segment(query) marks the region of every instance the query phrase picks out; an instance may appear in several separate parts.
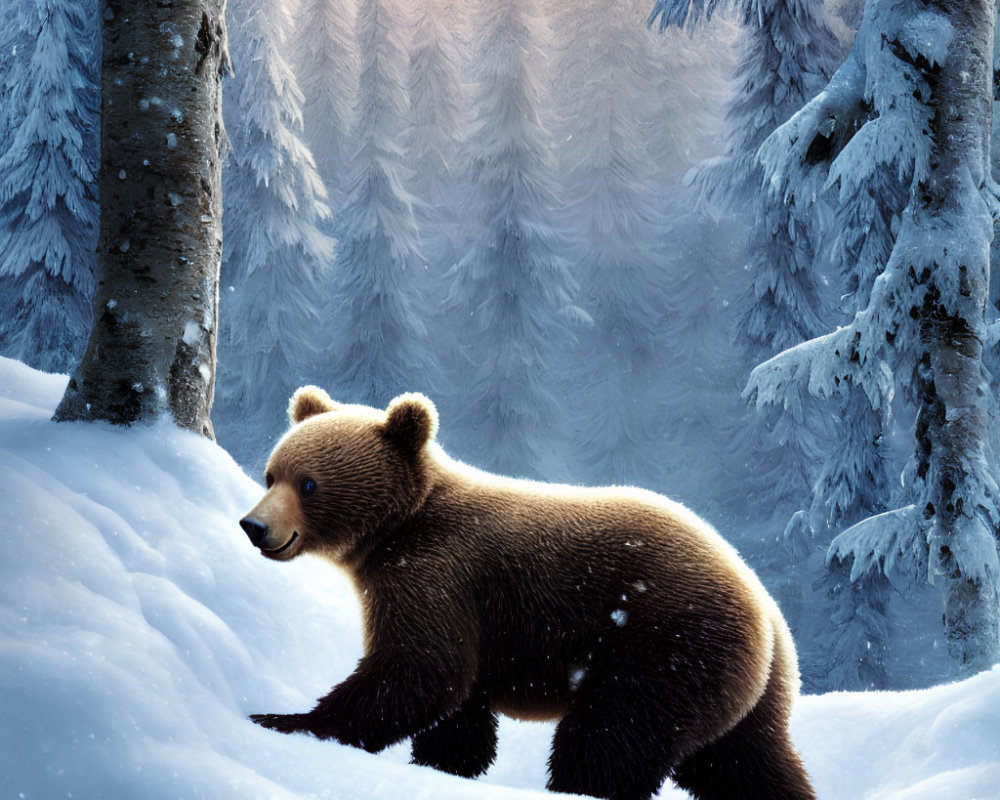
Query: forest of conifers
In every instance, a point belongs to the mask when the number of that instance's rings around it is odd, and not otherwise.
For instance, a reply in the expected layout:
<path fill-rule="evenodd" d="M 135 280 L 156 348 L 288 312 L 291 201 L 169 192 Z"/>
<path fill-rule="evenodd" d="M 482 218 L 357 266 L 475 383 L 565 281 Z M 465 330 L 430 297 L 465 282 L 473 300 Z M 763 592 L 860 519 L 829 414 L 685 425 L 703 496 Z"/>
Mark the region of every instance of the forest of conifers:
<path fill-rule="evenodd" d="M 230 76 L 223 79 L 223 229 L 214 425 L 219 442 L 254 476 L 285 425 L 286 398 L 300 384 L 316 382 L 342 401 L 381 405 L 401 391 L 423 391 L 442 409 L 441 443 L 456 456 L 489 470 L 537 479 L 588 484 L 633 484 L 664 492 L 706 516 L 761 574 L 793 625 L 807 690 L 923 686 L 988 667 L 1000 657 L 997 476 L 997 291 L 990 286 L 991 241 L 998 208 L 992 139 L 995 5 L 907 0 L 497 0 L 227 0 Z M 101 13 L 97 0 L 37 0 L 5 6 L 0 48 L 0 353 L 49 371 L 69 373 L 82 357 L 90 327 L 100 213 Z M 177 115 L 155 96 L 136 113 Z"/>

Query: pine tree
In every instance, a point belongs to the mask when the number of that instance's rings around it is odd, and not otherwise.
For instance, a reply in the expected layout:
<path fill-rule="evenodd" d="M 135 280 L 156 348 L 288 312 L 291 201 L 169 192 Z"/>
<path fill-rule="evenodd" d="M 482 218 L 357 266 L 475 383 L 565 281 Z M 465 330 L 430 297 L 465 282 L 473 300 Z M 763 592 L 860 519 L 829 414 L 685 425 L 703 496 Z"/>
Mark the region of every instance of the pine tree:
<path fill-rule="evenodd" d="M 302 96 L 285 55 L 293 23 L 288 6 L 267 0 L 231 0 L 231 48 L 235 75 L 224 91 L 224 113 L 232 150 L 224 170 L 225 228 L 220 315 L 220 367 L 215 419 L 220 442 L 247 468 L 258 468 L 285 425 L 283 409 L 295 387 L 316 380 L 326 347 L 320 277 L 332 257 L 332 241 L 319 228 L 330 217 L 325 191 L 303 137 Z"/>
<path fill-rule="evenodd" d="M 445 11 L 441 4 L 429 1 L 419 10 L 412 43 L 409 72 L 409 124 L 405 139 L 413 172 L 409 189 L 421 200 L 416 209 L 423 254 L 433 271 L 438 274 L 455 260 L 455 244 L 459 236 L 458 220 L 464 195 L 459 187 L 458 161 L 461 143 L 465 136 L 466 108 L 465 86 L 461 78 L 461 53 L 453 31 L 457 26 L 454 16 L 459 10 L 454 8 L 445 25 Z"/>
<path fill-rule="evenodd" d="M 819 477 L 812 488 L 810 505 L 794 523 L 801 526 L 803 535 L 812 536 L 823 533 L 823 541 L 829 541 L 836 532 L 866 517 L 886 510 L 886 502 L 891 493 L 891 462 L 883 446 L 884 433 L 891 425 L 893 394 L 884 392 L 872 403 L 862 388 L 849 383 L 840 388 L 838 420 L 850 421 L 844 439 L 827 453 Z M 869 183 L 844 188 L 835 210 L 835 234 L 830 239 L 833 264 L 841 275 L 845 292 L 841 299 L 841 310 L 849 320 L 866 307 L 876 278 L 884 269 L 892 250 L 895 234 L 906 199 L 906 192 L 897 176 L 890 171 L 877 173 Z"/>
<path fill-rule="evenodd" d="M 917 409 L 913 432 L 913 454 L 888 512 L 862 520 L 833 540 L 828 557 L 831 563 L 851 563 L 851 582 L 880 578 L 911 594 L 928 579 L 939 581 L 944 601 L 944 629 L 959 674 L 991 665 L 1000 655 L 1000 558 L 997 551 L 997 488 L 983 353 L 992 213 L 997 203 L 989 175 L 993 66 L 994 8 L 986 1 L 963 4 L 869 1 L 850 56 L 824 91 L 770 138 L 761 151 L 766 171 L 778 196 L 792 191 L 804 173 L 823 163 L 846 202 L 886 170 L 906 188 L 906 202 L 886 265 L 874 284 L 867 303 L 848 326 L 785 352 L 755 370 L 750 385 L 760 402 L 782 403 L 795 394 L 834 395 L 845 385 L 860 387 L 877 409 L 898 389 L 910 395 Z"/>
<path fill-rule="evenodd" d="M 292 53 L 295 71 L 304 99 L 302 111 L 306 141 L 315 157 L 318 170 L 331 197 L 331 204 L 336 208 L 342 203 L 347 179 L 354 97 L 357 88 L 359 67 L 357 47 L 354 37 L 356 8 L 354 0 L 302 0 L 295 17 L 295 47 Z"/>
<path fill-rule="evenodd" d="M 654 412 L 663 349 L 659 334 L 664 326 L 666 299 L 663 294 L 665 256 L 661 247 L 660 233 L 665 223 L 658 209 L 658 169 L 641 126 L 643 109 L 649 104 L 648 92 L 658 82 L 661 66 L 654 42 L 643 25 L 645 2 L 623 5 L 617 0 L 591 0 L 584 6 L 565 10 L 556 21 L 557 47 L 551 70 L 558 77 L 559 155 L 562 177 L 560 191 L 568 200 L 564 211 L 570 233 L 567 252 L 581 285 L 579 301 L 592 319 L 567 356 L 577 367 L 574 385 L 567 395 L 577 406 L 573 408 L 576 478 L 599 484 L 649 482 L 657 472 L 664 438 Z"/>
<path fill-rule="evenodd" d="M 41 0 L 17 5 L 12 11 L 14 24 L 4 37 L 11 43 L 10 68 L 6 75 L 6 111 L 11 124 L 0 165 L 0 352 L 48 371 L 69 371 L 82 356 L 90 325 L 98 225 L 97 184 L 99 91 L 97 86 L 100 54 L 97 3 L 68 0 Z"/>
<path fill-rule="evenodd" d="M 464 412 L 467 457 L 475 463 L 501 473 L 540 476 L 551 470 L 545 450 L 561 420 L 553 396 L 548 360 L 553 346 L 568 334 L 567 315 L 575 285 L 561 253 L 564 247 L 551 215 L 554 207 L 551 142 L 537 115 L 544 99 L 538 77 L 543 65 L 539 44 L 543 25 L 529 0 L 498 4 L 485 2 L 479 8 L 480 32 L 474 76 L 477 85 L 473 106 L 474 120 L 468 141 L 469 167 L 480 220 L 475 241 L 453 270 L 448 302 L 463 332 L 461 340 L 469 361 L 460 375 L 460 407 Z"/>
<path fill-rule="evenodd" d="M 725 151 L 729 138 L 725 121 L 729 105 L 733 98 L 733 77 L 736 72 L 742 30 L 732 14 L 710 26 L 695 30 L 659 29 L 644 25 L 645 18 L 633 19 L 632 24 L 640 28 L 635 34 L 646 40 L 645 46 L 652 49 L 650 57 L 659 68 L 649 76 L 644 103 L 635 109 L 637 122 L 657 165 L 660 178 L 676 186 L 686 184 L 686 175 L 704 159 L 715 158 Z M 637 2 L 639 12 L 648 12 L 650 2 Z"/>
<path fill-rule="evenodd" d="M 717 515 L 735 500 L 733 491 L 706 492 L 705 477 L 725 471 L 734 482 L 742 480 L 741 471 L 747 460 L 743 402 L 730 390 L 743 369 L 728 340 L 727 318 L 731 304 L 727 288 L 739 282 L 742 272 L 735 266 L 739 231 L 737 215 L 721 217 L 697 204 L 696 189 L 684 179 L 700 158 L 716 156 L 724 144 L 724 107 L 732 92 L 729 77 L 735 65 L 734 46 L 738 29 L 730 19 L 708 31 L 653 31 L 645 26 L 633 33 L 646 39 L 642 46 L 651 62 L 644 95 L 633 112 L 652 165 L 648 178 L 653 191 L 646 210 L 645 235 L 656 234 L 660 262 L 656 277 L 660 310 L 656 333 L 657 362 L 652 395 L 646 409 L 654 471 L 647 474 L 669 495 Z M 686 453 L 683 463 L 663 453 Z"/>
<path fill-rule="evenodd" d="M 333 278 L 334 327 L 333 336 L 335 360 L 332 383 L 339 398 L 383 407 L 395 394 L 417 389 L 436 395 L 440 383 L 435 363 L 427 346 L 425 325 L 414 305 L 421 269 L 418 232 L 413 211 L 413 199 L 403 186 L 406 176 L 400 144 L 407 107 L 405 86 L 408 57 L 400 35 L 399 10 L 386 0 L 361 0 L 357 21 L 361 68 L 355 128 L 351 137 L 359 147 L 353 158 L 348 198 L 336 224 L 340 246 Z"/>
<path fill-rule="evenodd" d="M 829 239 L 838 232 L 824 188 L 822 170 L 807 174 L 789 197 L 773 195 L 764 187 L 756 152 L 764 139 L 822 89 L 843 54 L 822 3 L 808 0 L 785 3 L 763 0 L 698 0 L 692 3 L 658 0 L 651 19 L 691 29 L 721 7 L 736 6 L 745 33 L 738 73 L 740 88 L 729 108 L 732 130 L 725 157 L 698 166 L 694 183 L 710 207 L 725 209 L 728 218 L 744 221 L 750 233 L 742 259 L 745 265 L 745 291 L 733 304 L 736 320 L 731 334 L 748 370 L 784 349 L 822 333 L 838 314 L 833 301 L 840 282 L 838 263 L 828 263 Z M 835 438 L 837 416 L 812 396 L 795 395 L 783 403 L 753 405 L 743 431 L 735 435 L 753 468 L 743 486 L 753 512 L 770 516 L 772 525 L 787 522 L 775 548 L 772 541 L 755 543 L 760 550 L 759 567 L 785 602 L 793 630 L 806 643 L 801 649 L 804 675 L 809 676 L 814 637 L 806 635 L 818 597 L 812 596 L 814 584 L 828 577 L 822 551 L 833 537 L 838 514 L 864 516 L 877 508 L 858 508 L 867 495 L 851 482 L 832 505 L 820 491 L 840 479 L 865 476 L 864 463 L 854 461 Z M 861 442 L 881 441 L 883 416 L 871 413 L 867 402 L 844 396 L 840 412 L 861 414 L 851 431 Z M 838 603 L 852 594 L 838 593 Z"/>
<path fill-rule="evenodd" d="M 839 45 L 825 20 L 821 4 L 810 0 L 656 0 L 650 22 L 659 20 L 661 29 L 671 25 L 690 28 L 711 17 L 718 8 L 735 4 L 745 33 L 741 58 L 736 72 L 741 85 L 728 110 L 732 131 L 725 158 L 714 160 L 700 169 L 697 179 L 706 199 L 735 214 L 753 208 L 745 262 L 747 289 L 734 308 L 738 320 L 732 335 L 748 365 L 758 364 L 786 348 L 817 335 L 826 329 L 824 288 L 817 257 L 825 233 L 824 218 L 811 196 L 821 192 L 821 185 L 806 186 L 793 197 L 776 200 L 763 189 L 755 152 L 766 137 L 822 88 L 842 57 Z M 800 502 L 817 476 L 812 465 L 822 462 L 829 431 L 806 401 L 752 419 L 757 441 L 754 448 L 757 479 L 753 492 L 772 509 L 781 510 Z"/>

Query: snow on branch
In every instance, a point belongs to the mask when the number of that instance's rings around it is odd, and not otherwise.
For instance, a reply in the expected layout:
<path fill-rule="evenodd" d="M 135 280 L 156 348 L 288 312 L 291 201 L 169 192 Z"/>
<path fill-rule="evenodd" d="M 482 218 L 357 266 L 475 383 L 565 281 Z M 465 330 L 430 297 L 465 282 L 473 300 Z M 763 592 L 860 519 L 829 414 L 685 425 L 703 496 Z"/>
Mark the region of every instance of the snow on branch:
<path fill-rule="evenodd" d="M 831 357 L 839 360 L 840 353 L 848 351 L 853 334 L 849 328 L 841 328 L 836 331 L 810 340 L 783 351 L 753 369 L 743 392 L 744 399 L 753 401 L 757 407 L 780 405 L 794 416 L 800 402 L 799 398 L 805 393 L 825 398 L 834 394 L 839 386 L 844 368 L 831 363 Z"/>
<path fill-rule="evenodd" d="M 984 507 L 977 508 L 972 515 L 959 517 L 956 526 L 962 529 L 941 530 L 938 516 L 926 522 L 916 504 L 912 504 L 867 518 L 849 528 L 834 538 L 828 550 L 826 559 L 828 567 L 835 559 L 843 563 L 851 562 L 850 580 L 854 582 L 871 573 L 882 572 L 897 589 L 904 592 L 923 582 L 934 583 L 937 576 L 945 574 L 937 552 L 945 546 L 955 564 L 948 569 L 957 568 L 967 578 L 984 582 L 995 581 L 1000 571 L 1000 561 L 988 514 Z"/>
<path fill-rule="evenodd" d="M 773 196 L 780 195 L 785 203 L 791 199 L 804 174 L 809 172 L 829 154 L 838 152 L 851 137 L 866 113 L 863 102 L 865 73 L 857 58 L 848 58 L 832 77 L 827 87 L 766 139 L 758 150 L 757 157 L 763 167 L 764 185 Z"/>
<path fill-rule="evenodd" d="M 807 394 L 822 398 L 829 398 L 841 392 L 845 384 L 858 383 L 865 391 L 873 410 L 879 410 L 884 403 L 891 403 L 894 391 L 894 375 L 888 363 L 881 359 L 864 359 L 860 356 L 862 336 L 857 317 L 854 324 L 840 328 L 833 332 L 807 341 L 781 352 L 753 369 L 742 396 L 759 407 L 780 405 L 796 419 L 800 409 L 802 397 Z"/>
<path fill-rule="evenodd" d="M 912 504 L 867 518 L 849 528 L 834 538 L 828 550 L 826 562 L 829 567 L 835 560 L 845 563 L 851 562 L 850 581 L 855 582 L 867 574 L 881 572 L 899 589 L 911 588 L 921 582 L 926 572 L 927 550 L 920 510 Z"/>
<path fill-rule="evenodd" d="M 938 11 L 931 9 L 924 9 L 904 19 L 903 23 L 899 28 L 894 41 L 903 48 L 914 62 L 925 61 L 929 67 L 934 67 L 944 62 L 955 35 L 955 30 L 949 19 Z"/>
<path fill-rule="evenodd" d="M 859 186 L 868 185 L 881 171 L 892 170 L 901 182 L 923 179 L 927 172 L 932 140 L 919 132 L 928 130 L 933 114 L 925 71 L 935 72 L 955 34 L 949 22 L 937 12 L 925 11 L 899 24 L 896 19 L 882 19 L 883 11 L 878 7 L 862 25 L 850 55 L 834 75 L 826 88 L 765 140 L 756 154 L 764 169 L 764 187 L 788 203 L 803 180 L 820 163 L 830 163 L 826 187 L 839 186 L 842 193 L 853 194 Z"/>
<path fill-rule="evenodd" d="M 743 394 L 759 407 L 780 405 L 795 415 L 805 393 L 826 399 L 839 391 L 846 380 L 863 388 L 874 410 L 893 398 L 894 373 L 907 374 L 915 365 L 906 360 L 915 350 L 916 327 L 906 322 L 910 312 L 923 306 L 926 287 L 912 280 L 912 275 L 934 268 L 938 276 L 939 304 L 950 312 L 956 311 L 963 300 L 960 265 L 978 263 L 984 260 L 982 228 L 987 225 L 983 212 L 977 213 L 972 201 L 978 196 L 966 173 L 956 198 L 969 208 L 956 227 L 943 218 L 933 227 L 915 223 L 912 208 L 902 215 L 899 234 L 885 270 L 875 279 L 867 308 L 856 314 L 850 325 L 783 351 L 752 370 Z M 955 269 L 941 268 L 953 264 Z"/>

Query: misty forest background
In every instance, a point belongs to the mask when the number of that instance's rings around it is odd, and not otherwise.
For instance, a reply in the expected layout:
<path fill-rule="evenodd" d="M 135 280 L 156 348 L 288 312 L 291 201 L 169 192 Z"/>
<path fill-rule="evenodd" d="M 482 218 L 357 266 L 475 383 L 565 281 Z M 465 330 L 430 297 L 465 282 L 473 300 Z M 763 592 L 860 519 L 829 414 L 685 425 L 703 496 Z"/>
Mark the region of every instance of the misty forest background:
<path fill-rule="evenodd" d="M 915 65 L 940 63 L 956 32 L 918 3 L 799 0 L 658 0 L 227 0 L 232 76 L 224 81 L 224 232 L 214 423 L 218 441 L 255 477 L 284 426 L 286 398 L 302 383 L 318 383 L 342 401 L 383 405 L 401 390 L 426 392 L 440 407 L 442 445 L 453 455 L 485 469 L 541 480 L 642 485 L 680 500 L 710 520 L 760 573 L 793 625 L 807 691 L 927 686 L 990 665 L 995 660 L 997 575 L 995 311 L 991 292 L 974 380 L 988 416 L 970 480 L 977 507 L 950 567 L 934 556 L 935 524 L 923 500 L 929 455 L 922 450 L 927 362 L 903 323 L 863 351 L 894 271 L 894 247 L 908 235 L 912 192 L 930 161 L 929 90 Z M 90 326 L 99 217 L 100 5 L 96 0 L 36 0 L 3 4 L 0 47 L 0 353 L 47 371 L 69 373 L 82 356 Z M 838 129 L 823 104 L 851 95 L 851 130 Z M 988 611 L 957 614 L 957 575 Z M 971 223 L 956 238 L 989 243 Z M 886 29 L 897 30 L 896 49 L 881 47 Z M 138 113 L 166 113 L 152 97 Z"/>

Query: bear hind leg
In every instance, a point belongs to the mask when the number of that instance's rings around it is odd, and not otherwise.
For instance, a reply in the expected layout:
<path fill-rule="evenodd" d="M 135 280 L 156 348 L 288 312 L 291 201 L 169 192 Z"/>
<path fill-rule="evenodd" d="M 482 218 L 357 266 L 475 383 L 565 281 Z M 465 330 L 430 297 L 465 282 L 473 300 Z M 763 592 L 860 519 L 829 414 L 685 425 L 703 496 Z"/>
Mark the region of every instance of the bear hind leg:
<path fill-rule="evenodd" d="M 624 681 L 614 691 L 608 683 L 603 693 L 583 694 L 557 725 L 550 756 L 548 789 L 554 792 L 580 794 L 611 800 L 648 800 L 660 789 L 669 772 L 669 757 L 660 745 L 655 723 L 643 714 L 644 706 L 636 701 L 636 695 L 622 690 Z"/>
<path fill-rule="evenodd" d="M 772 675 L 764 694 L 748 715 L 720 739 L 700 749 L 680 764 L 672 775 L 674 782 L 698 800 L 817 800 L 799 756 L 795 751 L 788 735 L 787 722 L 790 703 L 785 699 L 779 683 Z"/>
<path fill-rule="evenodd" d="M 497 746 L 497 716 L 492 710 L 484 693 L 475 692 L 452 714 L 412 738 L 411 763 L 432 767 L 441 771 L 466 778 L 474 778 L 486 772 L 496 758 Z"/>

